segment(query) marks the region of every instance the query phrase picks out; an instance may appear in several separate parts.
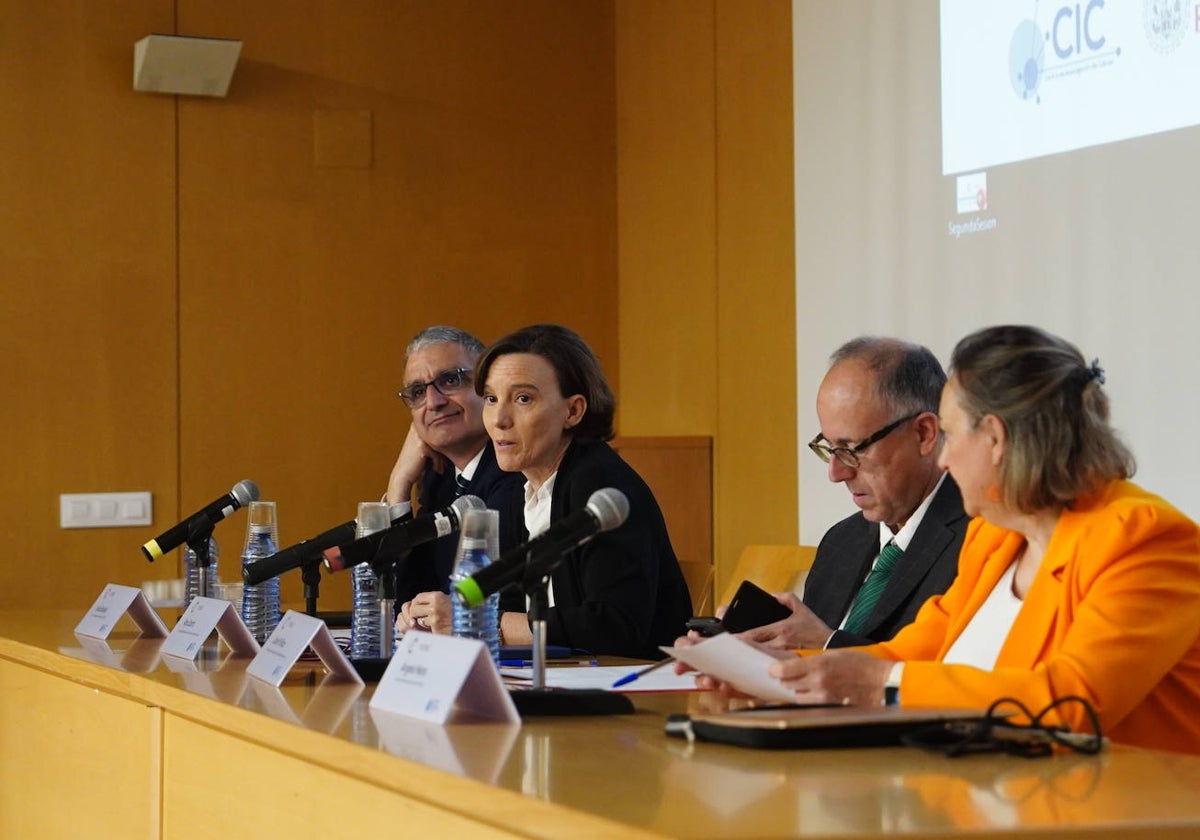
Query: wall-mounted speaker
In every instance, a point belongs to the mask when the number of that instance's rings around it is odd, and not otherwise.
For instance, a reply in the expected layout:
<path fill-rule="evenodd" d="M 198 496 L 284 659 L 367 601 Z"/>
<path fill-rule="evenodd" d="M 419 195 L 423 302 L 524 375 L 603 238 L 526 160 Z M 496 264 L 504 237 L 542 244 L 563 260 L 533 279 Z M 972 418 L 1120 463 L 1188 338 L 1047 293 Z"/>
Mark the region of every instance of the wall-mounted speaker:
<path fill-rule="evenodd" d="M 162 93 L 225 97 L 242 47 L 240 40 L 152 34 L 135 43 L 133 86 L 135 90 Z"/>

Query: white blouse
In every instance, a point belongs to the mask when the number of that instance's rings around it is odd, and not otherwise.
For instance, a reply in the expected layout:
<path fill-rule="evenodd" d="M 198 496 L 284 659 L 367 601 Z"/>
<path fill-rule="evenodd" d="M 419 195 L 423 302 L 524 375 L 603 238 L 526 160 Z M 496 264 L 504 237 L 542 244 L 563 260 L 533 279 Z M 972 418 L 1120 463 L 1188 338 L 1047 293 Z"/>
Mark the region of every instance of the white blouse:
<path fill-rule="evenodd" d="M 1008 634 L 1023 603 L 1013 592 L 1013 582 L 1017 564 L 1013 562 L 997 583 L 985 602 L 953 643 L 943 660 L 947 663 L 970 665 L 985 670 L 993 670 L 1000 650 L 1007 638 Z"/>

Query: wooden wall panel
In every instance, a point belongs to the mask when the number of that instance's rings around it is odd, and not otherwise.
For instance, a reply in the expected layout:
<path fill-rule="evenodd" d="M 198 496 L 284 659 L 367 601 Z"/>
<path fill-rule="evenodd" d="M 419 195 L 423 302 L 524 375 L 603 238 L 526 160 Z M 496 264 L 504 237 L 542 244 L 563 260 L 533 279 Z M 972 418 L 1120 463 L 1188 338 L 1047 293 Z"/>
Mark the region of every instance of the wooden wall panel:
<path fill-rule="evenodd" d="M 693 436 L 689 437 L 617 437 L 611 445 L 638 473 L 651 489 L 662 510 L 674 551 L 687 580 L 695 614 L 710 614 L 713 608 L 712 491 L 711 438 Z"/>
<path fill-rule="evenodd" d="M 618 417 L 622 434 L 712 436 L 716 430 L 717 398 L 717 194 L 716 190 L 714 13 L 712 3 L 693 0 L 618 1 L 617 6 L 617 77 L 618 213 L 622 390 Z"/>
<path fill-rule="evenodd" d="M 719 216 L 718 221 L 719 330 L 718 416 L 715 463 L 716 548 L 718 559 L 717 591 L 722 591 L 743 546 L 753 543 L 794 543 L 798 541 L 797 487 L 794 223 L 792 171 L 791 8 L 789 0 L 763 0 L 749 4 L 733 0 L 717 0 L 717 127 Z"/>
<path fill-rule="evenodd" d="M 622 435 L 707 435 L 713 437 L 714 551 L 718 590 L 724 586 L 743 547 L 749 543 L 788 543 L 796 540 L 796 421 L 791 136 L 791 8 L 789 0 L 617 0 L 618 170 L 622 380 Z"/>
<path fill-rule="evenodd" d="M 0 533 L 4 534 L 8 562 L 0 564 L 0 607 L 90 603 L 107 581 L 135 582 L 157 575 L 173 576 L 175 566 L 149 567 L 138 549 L 153 529 L 60 530 L 59 493 L 153 490 L 157 508 L 169 517 L 177 510 L 176 406 L 174 100 L 132 91 L 133 42 L 151 31 L 172 27 L 171 3 L 166 0 L 131 0 L 116 5 L 79 0 L 0 1 L 0 158 L 5 164 L 0 183 L 0 272 L 4 302 L 0 309 L 0 392 L 0 424 L 5 440 L 4 470 L 0 483 Z"/>
<path fill-rule="evenodd" d="M 745 542 L 787 542 L 795 531 L 790 233 L 788 0 L 692 3 L 679 0 L 537 0 L 505 5 L 456 0 L 337 2 L 333 0 L 130 0 L 112 7 L 80 0 L 0 1 L 0 152 L 10 164 L 0 188 L 0 263 L 8 293 L 0 310 L 9 463 L 0 487 L 0 520 L 12 555 L 38 563 L 36 575 L 14 562 L 0 570 L 0 605 L 85 604 L 107 582 L 176 575 L 178 554 L 152 568 L 136 549 L 144 540 L 249 476 L 280 504 L 281 537 L 290 543 L 349 517 L 357 501 L 378 496 L 409 420 L 397 398 L 402 346 L 425 323 L 454 320 L 488 340 L 527 322 L 558 319 L 590 339 L 618 389 L 622 434 L 713 436 L 717 563 L 730 565 Z M 132 44 L 148 32 L 240 37 L 246 44 L 227 100 L 136 94 L 131 88 Z M 152 490 L 156 521 L 147 528 L 61 531 L 56 518 L 59 492 Z M 219 528 L 225 579 L 234 579 L 245 525 L 241 513 Z M 331 154 L 319 126 L 360 125 L 369 114 L 369 150 L 359 130 Z M 326 580 L 321 606 L 336 609 L 346 583 Z M 285 598 L 298 603 L 299 579 L 285 581 Z"/>
<path fill-rule="evenodd" d="M 353 516 L 357 501 L 379 498 L 410 419 L 395 390 L 402 384 L 402 348 L 417 330 L 431 323 L 455 323 L 490 341 L 512 328 L 547 319 L 570 324 L 592 342 L 614 379 L 617 374 L 613 27 L 610 2 L 483 4 L 466 1 L 345 3 L 335 0 L 255 2 L 198 0 L 179 3 L 183 30 L 245 40 L 228 100 L 180 102 L 181 457 L 184 507 L 201 504 L 242 477 L 252 477 L 279 506 L 281 541 L 291 543 Z M 337 114 L 370 114 L 370 165 L 325 167 L 314 160 L 314 123 Z M 322 585 L 322 608 L 349 603 L 341 576 Z M 223 529 L 233 550 L 240 550 L 244 515 Z M 299 601 L 299 573 L 285 576 L 285 600 Z"/>
<path fill-rule="evenodd" d="M 341 775 L 348 765 L 331 768 L 283 753 L 167 713 L 164 727 L 163 838 L 206 840 L 213 837 L 254 837 L 323 838 L 341 836 L 391 836 L 399 830 L 409 834 L 464 836 L 488 838 L 523 836 L 486 826 L 424 801 L 420 796 L 404 797 L 387 788 Z M 352 761 L 359 749 L 351 745 L 344 750 L 346 761 Z"/>
<path fill-rule="evenodd" d="M 119 840 L 159 837 L 162 711 L 0 657 L 0 757 L 0 838 L 61 838 L 81 836 Z"/>
<path fill-rule="evenodd" d="M 178 553 L 150 568 L 137 550 L 143 541 L 249 476 L 280 504 L 281 538 L 293 542 L 350 517 L 358 500 L 378 498 L 409 421 L 399 399 L 402 347 L 416 330 L 430 323 L 455 322 L 487 339 L 539 319 L 567 322 L 589 338 L 617 380 L 613 28 L 611 2 L 530 2 L 504 7 L 465 2 L 230 2 L 146 0 L 111 8 L 79 0 L 29 4 L 4 1 L 0 42 L 0 151 L 10 163 L 1 192 L 0 259 L 10 294 L 0 315 L 6 357 L 4 429 L 13 445 L 0 503 L 0 521 L 16 555 L 38 561 L 37 573 L 13 563 L 0 572 L 0 604 L 86 604 L 108 580 L 130 583 L 178 574 Z M 133 43 L 148 32 L 243 38 L 245 47 L 227 100 L 136 94 L 131 88 Z M 155 524 L 146 528 L 63 532 L 58 527 L 57 493 L 150 489 L 155 501 Z M 234 579 L 244 531 L 244 514 L 218 527 L 224 579 Z M 365 159 L 361 131 L 319 158 L 317 143 L 330 125 L 361 125 L 370 122 Z M 346 594 L 345 581 L 326 580 L 321 606 L 333 609 Z M 299 601 L 299 579 L 285 581 L 285 597 Z"/>

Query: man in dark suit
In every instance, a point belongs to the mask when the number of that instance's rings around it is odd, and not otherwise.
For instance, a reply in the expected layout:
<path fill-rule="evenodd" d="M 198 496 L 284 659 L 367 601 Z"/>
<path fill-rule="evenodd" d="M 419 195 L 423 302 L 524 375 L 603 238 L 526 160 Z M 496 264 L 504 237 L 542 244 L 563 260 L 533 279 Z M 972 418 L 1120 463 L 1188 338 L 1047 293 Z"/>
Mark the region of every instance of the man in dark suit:
<path fill-rule="evenodd" d="M 451 504 L 458 495 L 468 494 L 480 497 L 490 508 L 499 509 L 523 479 L 519 474 L 502 472 L 497 465 L 493 449 L 482 422 L 482 400 L 473 389 L 474 366 L 485 347 L 471 334 L 453 327 L 437 326 L 420 331 L 407 346 L 404 382 L 400 395 L 412 413 L 412 424 L 390 476 L 386 497 L 393 519 L 412 514 L 412 493 L 416 488 L 418 515 L 430 514 Z M 418 593 L 447 592 L 458 540 L 446 537 L 415 548 L 397 563 L 396 601 L 404 610 Z M 515 545 L 517 531 L 501 517 L 500 551 Z"/>
<path fill-rule="evenodd" d="M 808 446 L 829 465 L 829 480 L 844 483 L 860 511 L 832 526 L 822 539 L 804 587 L 803 602 L 790 593 L 776 596 L 794 611 L 790 618 L 743 633 L 743 637 L 785 649 L 853 646 L 888 640 L 911 621 L 927 598 L 944 592 L 956 575 L 958 555 L 968 522 L 957 485 L 936 465 L 941 443 L 937 411 L 946 376 L 933 354 L 924 347 L 895 339 L 864 337 L 847 343 L 835 352 L 816 398 L 820 432 Z"/>

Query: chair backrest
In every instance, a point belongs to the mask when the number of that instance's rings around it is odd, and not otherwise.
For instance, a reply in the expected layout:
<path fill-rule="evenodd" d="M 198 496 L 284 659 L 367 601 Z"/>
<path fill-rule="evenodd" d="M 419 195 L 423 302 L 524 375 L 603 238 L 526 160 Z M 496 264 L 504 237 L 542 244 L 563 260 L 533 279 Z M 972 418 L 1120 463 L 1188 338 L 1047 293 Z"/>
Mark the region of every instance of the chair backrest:
<path fill-rule="evenodd" d="M 799 591 L 815 557 L 816 547 L 797 545 L 752 545 L 746 546 L 740 556 L 718 604 L 728 604 L 743 580 L 749 580 L 769 592 Z"/>
<path fill-rule="evenodd" d="M 621 436 L 612 440 L 610 445 L 636 470 L 653 492 L 666 522 L 671 541 L 691 597 L 694 615 L 711 614 L 714 576 L 712 541 L 712 439 L 706 436 L 632 437 Z"/>

